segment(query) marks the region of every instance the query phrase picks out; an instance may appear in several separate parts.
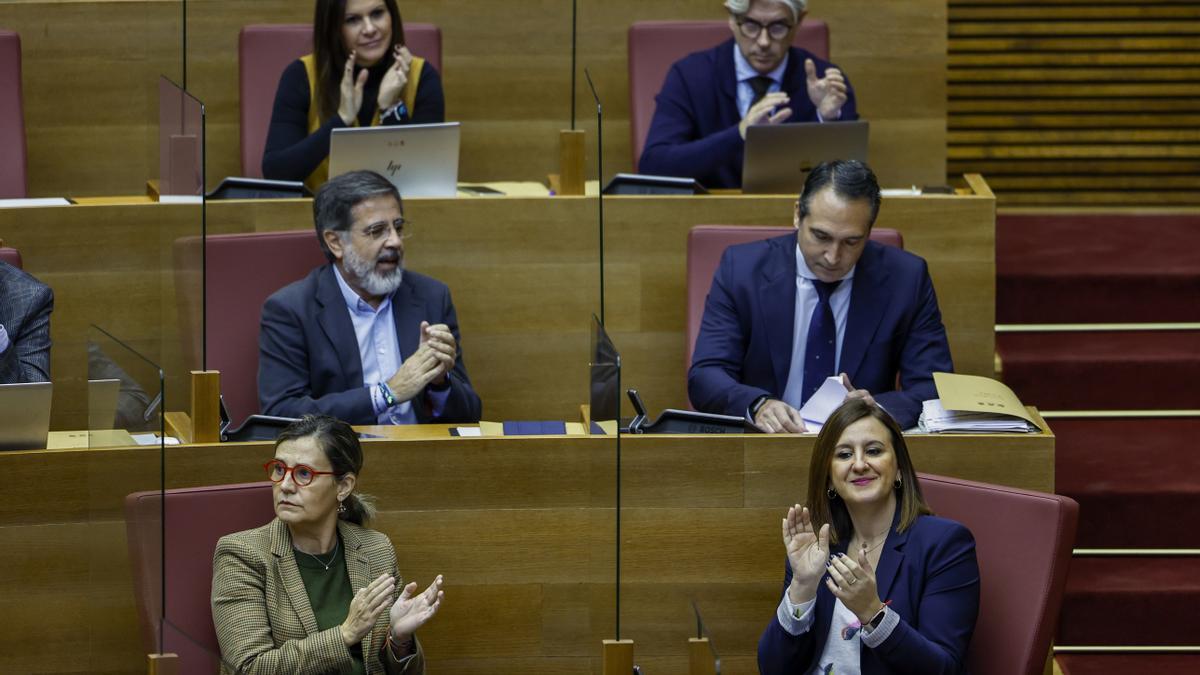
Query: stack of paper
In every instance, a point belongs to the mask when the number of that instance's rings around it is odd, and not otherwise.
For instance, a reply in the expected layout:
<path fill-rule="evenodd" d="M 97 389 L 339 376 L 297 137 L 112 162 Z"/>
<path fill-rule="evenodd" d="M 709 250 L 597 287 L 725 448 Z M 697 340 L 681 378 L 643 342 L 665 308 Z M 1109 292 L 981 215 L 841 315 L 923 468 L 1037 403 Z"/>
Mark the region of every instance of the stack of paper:
<path fill-rule="evenodd" d="M 1040 431 L 1032 416 L 1010 389 L 998 381 L 983 377 L 944 373 L 934 373 L 935 384 L 940 398 L 924 402 L 918 426 L 924 431 L 934 433 L 946 432 L 971 433 L 1022 432 L 1029 433 Z"/>

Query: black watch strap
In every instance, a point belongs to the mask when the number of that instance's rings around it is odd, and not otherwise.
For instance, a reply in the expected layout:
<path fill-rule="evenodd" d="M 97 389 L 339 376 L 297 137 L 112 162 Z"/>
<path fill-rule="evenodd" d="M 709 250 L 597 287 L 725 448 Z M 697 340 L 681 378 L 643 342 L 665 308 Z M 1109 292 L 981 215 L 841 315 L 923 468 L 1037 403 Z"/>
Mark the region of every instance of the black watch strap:
<path fill-rule="evenodd" d="M 767 401 L 771 400 L 771 397 L 767 395 L 761 395 L 750 405 L 749 411 L 751 422 L 755 419 L 759 411 Z"/>

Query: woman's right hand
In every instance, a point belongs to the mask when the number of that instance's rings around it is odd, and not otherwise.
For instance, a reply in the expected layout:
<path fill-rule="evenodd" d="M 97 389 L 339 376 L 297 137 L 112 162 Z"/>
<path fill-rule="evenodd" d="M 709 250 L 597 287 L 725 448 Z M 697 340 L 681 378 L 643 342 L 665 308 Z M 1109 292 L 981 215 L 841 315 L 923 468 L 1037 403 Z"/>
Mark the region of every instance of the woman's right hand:
<path fill-rule="evenodd" d="M 374 626 L 379 616 L 391 603 L 395 587 L 395 578 L 388 574 L 383 574 L 370 583 L 366 588 L 360 588 L 351 601 L 347 616 L 340 629 L 343 640 L 347 647 L 358 644 Z"/>
<path fill-rule="evenodd" d="M 340 99 L 338 113 L 343 122 L 348 126 L 353 125 L 361 108 L 364 88 L 368 77 L 368 71 L 364 68 L 355 79 L 354 74 L 356 52 L 351 51 L 347 59 L 340 85 Z"/>
<path fill-rule="evenodd" d="M 782 523 L 782 534 L 789 562 L 792 569 L 792 580 L 788 590 L 789 598 L 794 605 L 809 601 L 815 597 L 817 585 L 824 573 L 829 554 L 829 524 L 822 525 L 819 532 L 814 532 L 809 511 L 806 507 L 797 504 L 790 508 Z"/>

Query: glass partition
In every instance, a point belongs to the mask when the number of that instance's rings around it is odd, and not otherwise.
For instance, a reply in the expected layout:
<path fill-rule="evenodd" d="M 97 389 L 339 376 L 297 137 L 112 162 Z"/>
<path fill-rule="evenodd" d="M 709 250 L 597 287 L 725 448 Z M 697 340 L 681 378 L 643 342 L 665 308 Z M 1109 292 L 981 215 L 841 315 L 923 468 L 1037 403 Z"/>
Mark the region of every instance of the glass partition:
<path fill-rule="evenodd" d="M 159 114 L 158 119 L 158 146 L 159 150 L 158 173 L 160 202 L 162 196 L 199 196 L 203 193 L 205 160 L 204 149 L 205 109 L 202 102 L 165 76 L 160 76 L 158 88 Z"/>
<path fill-rule="evenodd" d="M 87 389 L 88 448 L 94 448 L 157 445 L 164 434 L 163 413 L 165 378 L 163 368 L 102 328 L 93 325 L 89 329 L 87 344 Z"/>

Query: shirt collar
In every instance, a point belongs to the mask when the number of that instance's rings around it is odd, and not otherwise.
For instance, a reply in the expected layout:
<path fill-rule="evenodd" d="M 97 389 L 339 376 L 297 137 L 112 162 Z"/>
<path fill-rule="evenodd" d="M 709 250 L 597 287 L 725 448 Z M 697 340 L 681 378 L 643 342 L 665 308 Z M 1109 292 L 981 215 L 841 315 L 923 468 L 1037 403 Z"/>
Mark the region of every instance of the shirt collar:
<path fill-rule="evenodd" d="M 797 241 L 795 253 L 797 276 L 811 281 L 818 280 L 817 276 L 813 273 L 807 265 Z M 845 281 L 853 278 L 857 266 L 857 262 L 848 272 L 840 281 Z"/>
<path fill-rule="evenodd" d="M 739 83 L 745 82 L 762 74 L 755 70 L 742 53 L 735 40 L 733 48 L 736 78 Z M 782 78 L 790 57 L 790 49 L 780 64 L 766 75 L 777 84 L 782 84 Z"/>
<path fill-rule="evenodd" d="M 371 307 L 346 281 L 343 276 L 338 265 L 335 262 L 332 266 L 340 289 L 345 302 L 350 311 L 360 314 L 374 315 L 379 313 L 390 307 L 390 296 L 384 298 L 378 309 Z"/>

